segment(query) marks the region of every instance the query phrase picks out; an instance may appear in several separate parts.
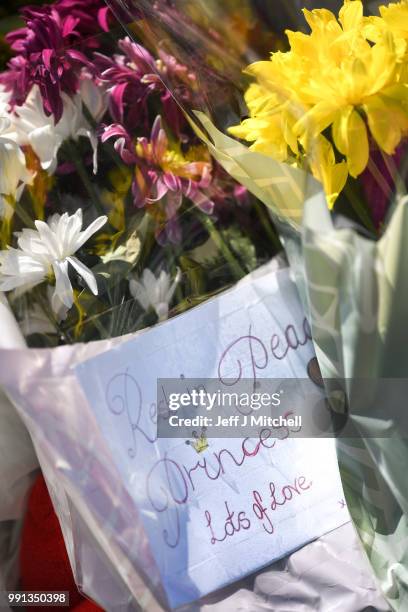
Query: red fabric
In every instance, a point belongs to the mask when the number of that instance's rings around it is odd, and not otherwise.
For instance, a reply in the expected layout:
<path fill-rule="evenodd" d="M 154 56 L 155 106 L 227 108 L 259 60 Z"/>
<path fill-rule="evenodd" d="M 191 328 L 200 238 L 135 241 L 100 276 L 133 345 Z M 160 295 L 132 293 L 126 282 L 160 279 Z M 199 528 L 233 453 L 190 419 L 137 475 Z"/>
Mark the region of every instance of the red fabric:
<path fill-rule="evenodd" d="M 22 532 L 22 540 L 20 556 L 20 564 L 21 590 L 28 591 L 69 591 L 70 597 L 70 605 L 68 609 L 78 612 L 100 612 L 101 608 L 84 598 L 79 592 L 76 587 L 64 543 L 59 523 L 54 511 L 43 476 L 41 474 L 37 479 L 30 494 L 27 511 Z M 51 608 L 43 606 L 30 607 L 30 610 L 49 612 Z"/>

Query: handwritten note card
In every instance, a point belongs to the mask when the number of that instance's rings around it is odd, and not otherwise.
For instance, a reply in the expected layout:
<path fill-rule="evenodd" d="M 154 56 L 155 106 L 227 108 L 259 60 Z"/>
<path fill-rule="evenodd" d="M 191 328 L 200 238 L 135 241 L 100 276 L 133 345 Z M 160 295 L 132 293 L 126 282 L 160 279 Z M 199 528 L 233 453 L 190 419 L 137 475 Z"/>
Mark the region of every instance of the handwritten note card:
<path fill-rule="evenodd" d="M 286 270 L 271 272 L 267 268 L 255 279 L 247 279 L 228 292 L 187 313 L 143 333 L 114 349 L 78 366 L 77 374 L 130 493 L 140 512 L 170 605 L 174 607 L 194 600 L 255 571 L 348 521 L 337 465 L 333 439 L 292 439 L 288 430 L 275 438 L 264 436 L 254 439 L 210 439 L 208 448 L 199 453 L 183 439 L 156 439 L 156 383 L 158 378 L 272 378 L 306 377 L 306 367 L 313 355 L 309 328 L 302 312 L 296 290 Z"/>

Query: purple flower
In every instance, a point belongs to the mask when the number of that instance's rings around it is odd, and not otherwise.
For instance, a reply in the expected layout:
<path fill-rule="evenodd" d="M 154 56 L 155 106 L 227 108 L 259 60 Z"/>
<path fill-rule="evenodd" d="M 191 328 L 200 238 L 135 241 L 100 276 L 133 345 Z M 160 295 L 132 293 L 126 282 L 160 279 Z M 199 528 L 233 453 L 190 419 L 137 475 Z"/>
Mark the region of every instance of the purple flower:
<path fill-rule="evenodd" d="M 132 186 L 135 207 L 144 207 L 157 221 L 156 238 L 161 245 L 167 242 L 178 243 L 181 238 L 181 231 L 177 218 L 177 214 L 183 202 L 183 197 L 187 198 L 206 214 L 213 214 L 214 203 L 206 193 L 211 186 L 212 172 L 211 160 L 203 147 L 194 148 L 186 155 L 182 154 L 178 144 L 171 145 L 162 124 L 161 117 L 157 116 L 153 125 L 150 138 L 138 138 L 135 144 L 122 125 L 112 125 L 106 128 L 102 138 L 103 142 L 113 137 L 117 138 L 115 148 L 127 165 L 135 165 L 135 174 Z"/>
<path fill-rule="evenodd" d="M 147 128 L 149 124 L 147 101 L 152 94 L 157 94 L 160 98 L 163 110 L 163 115 L 167 123 L 172 126 L 175 133 L 180 137 L 187 124 L 183 114 L 165 84 L 166 80 L 171 80 L 177 98 L 183 100 L 189 99 L 190 94 L 196 83 L 195 76 L 189 72 L 186 66 L 182 65 L 172 56 L 160 51 L 158 61 L 142 46 L 133 42 L 128 37 L 118 42 L 119 47 L 123 54 L 115 55 L 112 59 L 99 53 L 95 54 L 95 61 L 101 80 L 107 84 L 110 97 L 110 112 L 114 121 L 126 125 L 129 129 L 134 126 Z"/>
<path fill-rule="evenodd" d="M 24 8 L 21 14 L 27 26 L 6 35 L 7 40 L 17 55 L 10 60 L 7 71 L 0 76 L 0 81 L 11 94 L 11 105 L 22 105 L 34 84 L 38 85 L 43 101 L 44 112 L 48 115 L 54 114 L 56 124 L 60 120 L 63 110 L 62 91 L 71 96 L 78 91 L 80 67 L 91 65 L 85 53 L 99 46 L 96 34 L 108 28 L 108 12 L 102 0 L 60 0 L 54 4 L 49 6 Z"/>
<path fill-rule="evenodd" d="M 395 188 L 395 181 L 399 166 L 407 149 L 407 144 L 403 143 L 397 149 L 394 155 L 389 158 L 389 163 L 387 164 L 384 157 L 379 150 L 373 148 L 370 154 L 370 161 L 368 166 L 361 176 L 364 195 L 371 213 L 376 229 L 380 229 L 385 219 L 390 204 L 392 199 L 392 195 Z"/>
<path fill-rule="evenodd" d="M 78 21 L 77 32 L 84 37 L 90 37 L 99 35 L 102 31 L 108 32 L 109 28 L 109 21 L 111 14 L 104 0 L 58 0 L 54 6 L 62 18 L 70 16 Z M 99 42 L 92 38 L 92 46 L 99 47 Z"/>

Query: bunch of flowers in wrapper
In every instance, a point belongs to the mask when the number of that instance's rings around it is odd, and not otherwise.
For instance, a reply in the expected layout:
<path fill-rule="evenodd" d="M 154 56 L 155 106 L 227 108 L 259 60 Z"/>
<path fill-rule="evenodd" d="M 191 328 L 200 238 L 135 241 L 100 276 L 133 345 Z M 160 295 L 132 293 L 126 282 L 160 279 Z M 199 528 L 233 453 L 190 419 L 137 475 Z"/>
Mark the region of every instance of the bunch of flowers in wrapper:
<path fill-rule="evenodd" d="M 22 9 L 23 27 L 5 36 L 12 55 L 0 76 L 0 163 L 2 170 L 0 181 L 0 290 L 6 292 L 30 344 L 49 345 L 121 335 L 167 317 L 171 306 L 177 313 L 229 285 L 268 259 L 277 247 L 273 227 L 244 187 L 235 182 L 211 157 L 206 146 L 196 136 L 179 105 L 163 83 L 164 78 L 171 78 L 181 99 L 188 104 L 200 89 L 195 73 L 161 48 L 156 54 L 119 32 L 113 16 L 102 0 L 60 0 L 52 4 Z"/>
<path fill-rule="evenodd" d="M 139 330 L 182 312 L 221 291 L 269 259 L 284 246 L 310 320 L 317 357 L 327 387 L 332 379 L 344 379 L 349 414 L 362 438 L 339 443 L 339 460 L 349 509 L 383 591 L 393 607 L 400 610 L 408 589 L 406 578 L 407 551 L 397 544 L 408 538 L 405 475 L 408 447 L 395 422 L 383 415 L 371 419 L 369 394 L 355 415 L 352 400 L 353 379 L 369 377 L 371 391 L 382 377 L 407 377 L 408 358 L 404 316 L 408 310 L 408 286 L 404 266 L 408 261 L 406 196 L 408 116 L 408 1 L 390 3 L 369 15 L 360 0 L 346 0 L 338 15 L 326 9 L 304 11 L 304 23 L 295 3 L 235 1 L 109 0 L 109 7 L 101 0 L 58 0 L 51 4 L 22 9 L 22 27 L 6 35 L 0 79 L 0 290 L 5 293 L 29 347 L 47 347 L 109 339 Z M 276 16 L 286 11 L 299 31 L 283 32 Z M 58 364 L 56 379 L 71 376 L 68 351 Z M 380 487 L 388 493 L 387 514 L 377 493 Z M 88 357 L 102 348 L 83 348 Z M 125 23 L 126 35 L 113 14 Z"/>
<path fill-rule="evenodd" d="M 208 42 L 199 35 L 203 17 L 194 13 L 194 2 L 166 2 L 158 0 L 153 5 L 148 2 L 126 2 L 128 16 L 134 16 L 137 5 L 140 28 L 149 34 L 151 43 L 171 49 L 174 56 L 194 70 L 201 90 L 190 102 L 181 100 L 170 78 L 166 81 L 215 158 L 225 169 L 268 207 L 279 231 L 311 324 L 316 353 L 327 390 L 332 379 L 343 381 L 349 422 L 355 427 L 356 437 L 350 441 L 343 439 L 338 443 L 338 456 L 349 510 L 383 591 L 393 609 L 405 609 L 408 587 L 406 579 L 407 553 L 398 543 L 407 538 L 407 516 L 408 500 L 404 467 L 408 458 L 408 448 L 399 418 L 387 411 L 387 400 L 376 413 L 374 398 L 383 378 L 406 378 L 408 370 L 405 325 L 408 308 L 406 275 L 408 222 L 407 203 L 408 73 L 408 4 L 406 0 L 383 4 L 346 0 L 338 13 L 339 3 L 321 2 L 326 8 L 302 11 L 305 19 L 268 53 L 242 40 L 228 25 L 228 9 L 208 3 L 214 17 Z M 366 389 L 363 398 L 353 393 L 361 385 Z M 124 8 L 119 0 L 112 5 Z"/>

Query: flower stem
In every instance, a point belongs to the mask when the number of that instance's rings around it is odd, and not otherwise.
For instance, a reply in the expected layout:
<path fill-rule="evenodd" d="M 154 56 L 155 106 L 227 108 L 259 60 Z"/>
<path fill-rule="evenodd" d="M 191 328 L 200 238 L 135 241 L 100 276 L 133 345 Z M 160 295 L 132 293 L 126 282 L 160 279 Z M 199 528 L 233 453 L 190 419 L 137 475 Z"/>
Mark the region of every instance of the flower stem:
<path fill-rule="evenodd" d="M 23 208 L 20 203 L 13 198 L 9 197 L 8 199 L 8 203 L 12 210 L 11 214 L 6 214 L 0 223 L 0 249 L 6 248 L 11 242 L 12 232 L 14 220 L 14 216 L 17 215 L 27 228 L 35 228 L 34 223 L 32 219 Z"/>
<path fill-rule="evenodd" d="M 16 201 L 14 205 L 15 215 L 17 215 L 27 228 L 35 228 L 35 225 L 33 220 L 30 216 L 25 210 L 21 203 Z"/>
<path fill-rule="evenodd" d="M 274 227 L 271 219 L 267 213 L 265 207 L 259 200 L 255 200 L 255 209 L 260 221 L 261 222 L 267 236 L 277 251 L 282 250 L 282 245 Z"/>
<path fill-rule="evenodd" d="M 101 204 L 96 191 L 93 184 L 90 180 L 88 175 L 81 161 L 80 155 L 78 150 L 75 144 L 72 140 L 68 140 L 66 143 L 67 148 L 70 153 L 71 160 L 74 164 L 79 175 L 82 181 L 83 185 L 89 196 L 93 204 L 100 215 L 104 215 L 105 212 Z"/>
<path fill-rule="evenodd" d="M 34 299 L 40 307 L 51 324 L 55 329 L 59 339 L 65 343 L 69 342 L 66 336 L 58 322 L 51 312 L 50 305 L 48 301 L 43 294 L 43 290 L 46 285 L 40 285 L 35 287 L 33 291 L 33 295 Z"/>
<path fill-rule="evenodd" d="M 229 265 L 236 280 L 239 280 L 246 275 L 246 272 L 234 255 L 218 230 L 213 221 L 209 216 L 202 214 L 201 217 L 204 226 Z"/>
<path fill-rule="evenodd" d="M 403 197 L 406 193 L 406 178 L 408 167 L 408 147 L 406 147 L 400 160 L 399 164 L 396 163 L 393 157 L 386 154 L 381 150 L 381 154 L 388 171 L 394 182 L 393 195 L 397 197 Z"/>

